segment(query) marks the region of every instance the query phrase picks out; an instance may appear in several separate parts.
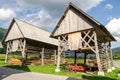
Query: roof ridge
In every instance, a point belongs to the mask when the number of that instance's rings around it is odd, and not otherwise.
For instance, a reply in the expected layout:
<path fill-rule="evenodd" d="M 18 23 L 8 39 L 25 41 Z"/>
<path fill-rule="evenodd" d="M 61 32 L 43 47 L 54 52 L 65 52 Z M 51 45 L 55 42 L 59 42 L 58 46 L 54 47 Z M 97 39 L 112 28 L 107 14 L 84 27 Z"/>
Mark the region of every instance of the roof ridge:
<path fill-rule="evenodd" d="M 23 20 L 16 18 L 14 18 L 15 21 L 18 20 L 23 22 L 27 24 L 37 28 L 47 32 L 50 33 L 51 33 L 51 32 L 42 28 L 32 24 Z"/>

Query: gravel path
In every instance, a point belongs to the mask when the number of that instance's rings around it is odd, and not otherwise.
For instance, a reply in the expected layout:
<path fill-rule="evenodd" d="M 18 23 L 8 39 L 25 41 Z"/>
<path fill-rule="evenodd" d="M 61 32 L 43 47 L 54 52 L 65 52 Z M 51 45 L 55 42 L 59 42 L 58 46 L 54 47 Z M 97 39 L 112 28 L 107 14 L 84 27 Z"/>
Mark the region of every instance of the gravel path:
<path fill-rule="evenodd" d="M 76 79 L 64 76 L 60 76 L 47 74 L 44 74 L 32 72 L 26 72 L 19 70 L 12 69 L 3 67 L 0 67 L 0 80 L 83 80 L 81 79 Z"/>

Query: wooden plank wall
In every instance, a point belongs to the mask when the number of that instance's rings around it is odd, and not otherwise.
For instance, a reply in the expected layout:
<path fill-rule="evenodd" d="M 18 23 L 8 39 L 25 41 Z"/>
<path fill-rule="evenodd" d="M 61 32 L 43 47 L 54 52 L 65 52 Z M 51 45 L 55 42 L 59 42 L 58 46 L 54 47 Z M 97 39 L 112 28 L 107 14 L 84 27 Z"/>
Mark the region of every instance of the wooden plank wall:
<path fill-rule="evenodd" d="M 73 9 L 69 9 L 67 13 L 59 25 L 58 29 L 56 30 L 54 36 L 55 36 L 68 33 L 72 32 L 76 32 L 77 31 L 89 29 L 94 27 L 93 24 L 94 23 L 92 23 L 86 18 L 81 14 L 77 12 L 77 11 Z"/>
<path fill-rule="evenodd" d="M 81 40 L 81 33 L 79 32 L 75 33 L 73 33 L 68 35 L 69 48 L 71 50 L 78 50 L 81 46 L 80 47 L 81 42 L 80 44 Z"/>
<path fill-rule="evenodd" d="M 16 23 L 14 23 L 12 27 L 5 40 L 6 41 L 15 39 L 20 38 L 24 37 L 23 36 L 20 31 Z"/>

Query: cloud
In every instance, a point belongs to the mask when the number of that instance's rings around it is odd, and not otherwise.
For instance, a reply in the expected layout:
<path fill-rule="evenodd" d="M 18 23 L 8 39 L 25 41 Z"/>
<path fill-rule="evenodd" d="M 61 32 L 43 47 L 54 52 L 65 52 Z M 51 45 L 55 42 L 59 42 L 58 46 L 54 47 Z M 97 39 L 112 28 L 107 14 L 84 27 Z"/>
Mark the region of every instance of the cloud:
<path fill-rule="evenodd" d="M 43 9 L 41 9 L 41 10 L 36 12 L 36 10 L 34 13 L 25 15 L 22 17 L 24 17 L 23 20 L 35 25 L 36 25 L 45 29 L 49 29 L 49 27 L 53 27 L 56 23 L 56 19 L 52 19 L 54 18 L 47 12 Z M 26 16 L 26 17 L 25 18 L 25 16 Z"/>
<path fill-rule="evenodd" d="M 11 10 L 11 14 L 14 15 L 10 17 L 12 17 L 15 16 L 15 13 L 17 17 L 23 19 L 27 21 L 35 24 L 39 26 L 40 25 L 44 27 L 53 26 L 51 27 L 55 26 L 56 23 L 59 19 L 63 13 L 69 2 L 71 2 L 78 6 L 80 8 L 85 11 L 87 11 L 98 5 L 103 1 L 105 0 L 90 0 L 84 1 L 86 0 L 10 0 L 9 2 L 9 0 L 6 2 L 5 0 L 1 0 L 2 3 L 0 3 L 0 7 L 3 7 L 1 8 L 7 9 L 7 8 Z M 11 16 L 7 15 L 9 16 L 7 17 L 4 16 L 4 18 L 0 19 L 0 21 L 3 20 L 11 19 L 9 17 Z M 47 17 L 45 16 L 41 13 L 39 12 L 44 12 L 47 16 Z M 46 18 L 42 18 L 43 15 Z M 42 10 L 44 11 L 41 11 Z"/>
<path fill-rule="evenodd" d="M 57 22 L 63 13 L 69 2 L 71 2 L 78 6 L 80 8 L 85 11 L 87 11 L 94 7 L 95 7 L 100 4 L 103 0 L 89 0 L 85 2 L 85 0 L 33 0 L 35 1 L 31 0 L 16 0 L 16 3 L 22 8 L 23 5 L 23 9 L 28 9 L 30 8 L 36 10 L 34 9 L 38 9 L 38 7 L 43 10 L 39 11 L 29 14 L 29 12 L 26 16 L 26 19 L 25 20 L 29 22 L 31 22 L 37 25 L 41 26 L 49 28 L 47 27 L 50 26 L 55 27 L 56 22 Z M 39 12 L 42 12 L 48 16 L 50 17 L 47 17 L 41 13 Z M 44 18 L 41 17 L 44 16 Z"/>
<path fill-rule="evenodd" d="M 5 9 L 1 8 L 0 11 L 0 20 L 4 22 L 5 21 L 7 21 L 11 18 L 16 16 L 14 15 L 16 15 L 14 11 L 10 9 Z"/>
<path fill-rule="evenodd" d="M 111 20 L 110 21 L 106 26 L 107 29 L 111 32 L 118 42 L 120 42 L 120 18 L 114 18 Z"/>
<path fill-rule="evenodd" d="M 108 9 L 112 9 L 113 7 L 114 6 L 110 4 L 106 4 L 105 8 Z"/>

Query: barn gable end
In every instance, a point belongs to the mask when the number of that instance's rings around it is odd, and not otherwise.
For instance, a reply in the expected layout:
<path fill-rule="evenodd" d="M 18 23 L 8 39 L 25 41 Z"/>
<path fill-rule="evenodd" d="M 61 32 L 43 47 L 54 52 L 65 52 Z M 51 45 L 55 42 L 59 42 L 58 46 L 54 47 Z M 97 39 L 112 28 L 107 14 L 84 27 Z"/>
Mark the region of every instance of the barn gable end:
<path fill-rule="evenodd" d="M 13 19 L 13 22 L 8 30 L 10 31 L 6 34 L 8 34 L 5 39 L 5 43 L 6 42 L 10 40 L 18 39 L 19 38 L 23 38 L 24 37 L 21 32 L 20 29 L 15 21 Z"/>
<path fill-rule="evenodd" d="M 62 20 L 59 24 L 58 26 L 57 24 L 58 27 L 55 32 L 54 35 L 55 36 L 68 33 L 73 32 L 79 31 L 92 28 L 95 26 L 87 19 L 81 14 L 76 10 L 74 8 L 70 8 L 66 13 Z"/>

